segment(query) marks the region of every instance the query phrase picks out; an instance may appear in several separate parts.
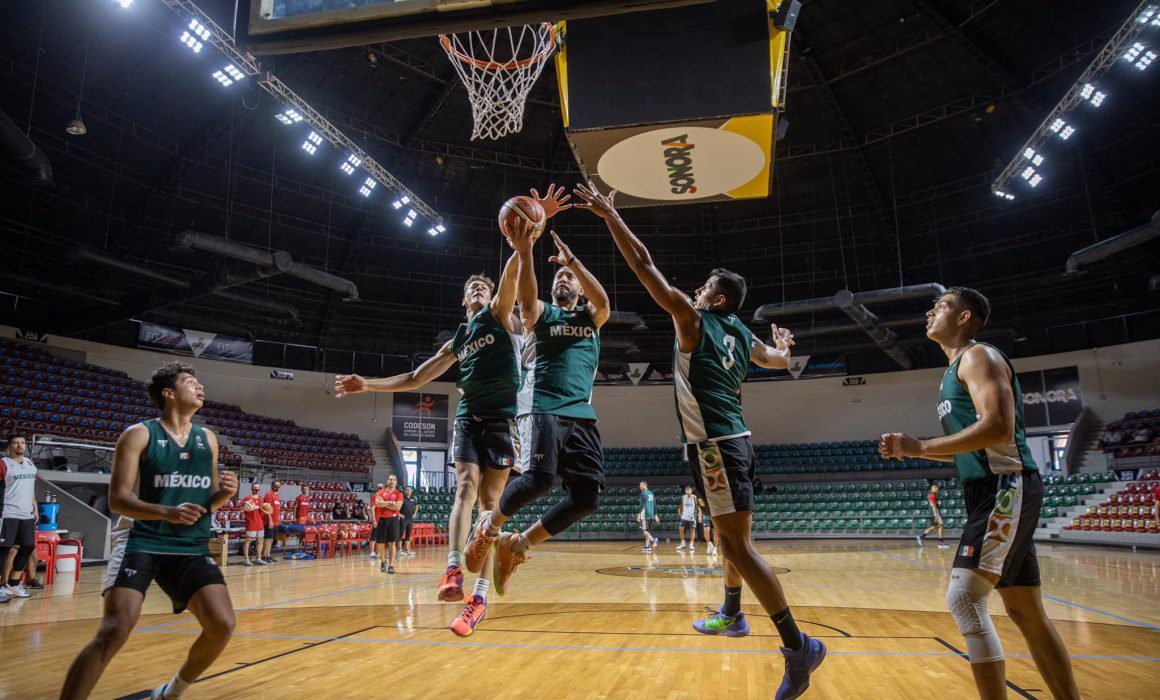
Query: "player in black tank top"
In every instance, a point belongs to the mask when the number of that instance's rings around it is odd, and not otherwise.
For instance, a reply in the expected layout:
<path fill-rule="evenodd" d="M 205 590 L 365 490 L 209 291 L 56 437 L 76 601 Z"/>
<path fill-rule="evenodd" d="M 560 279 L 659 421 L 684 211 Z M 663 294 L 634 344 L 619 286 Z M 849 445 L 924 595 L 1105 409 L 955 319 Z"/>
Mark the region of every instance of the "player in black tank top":
<path fill-rule="evenodd" d="M 175 614 L 189 607 L 203 631 L 193 645 L 185 662 L 170 681 L 152 691 L 151 699 L 177 699 L 220 655 L 232 635 L 235 621 L 233 607 L 221 573 L 209 554 L 206 540 L 211 513 L 235 495 L 239 479 L 233 472 L 217 472 L 218 442 L 212 432 L 192 423 L 193 416 L 204 404 L 204 390 L 191 367 L 175 362 L 157 369 L 147 385 L 149 395 L 162 411 L 162 418 L 129 427 L 117 441 L 109 493 L 109 509 L 121 516 L 104 590 L 104 615 L 94 639 L 82 649 L 68 671 L 60 697 L 69 699 L 88 697 L 110 660 L 121 649 L 139 618 L 147 589 L 154 579 L 173 602 Z M 145 500 L 137 494 L 148 495 L 152 500 Z"/>

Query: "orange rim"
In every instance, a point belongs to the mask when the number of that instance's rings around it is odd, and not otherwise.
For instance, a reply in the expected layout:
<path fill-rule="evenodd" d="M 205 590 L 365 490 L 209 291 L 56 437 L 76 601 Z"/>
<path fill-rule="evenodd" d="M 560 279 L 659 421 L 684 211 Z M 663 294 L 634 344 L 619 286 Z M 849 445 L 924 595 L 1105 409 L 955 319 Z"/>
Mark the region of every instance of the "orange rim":
<path fill-rule="evenodd" d="M 543 61 L 556 49 L 556 27 L 551 23 L 542 23 L 548 28 L 549 36 L 547 43 L 532 56 L 526 59 L 514 59 L 503 63 L 492 61 L 485 61 L 463 53 L 454 47 L 449 35 L 440 35 L 440 42 L 447 53 L 464 63 L 470 64 L 482 70 L 489 70 L 494 71 L 523 69 Z"/>

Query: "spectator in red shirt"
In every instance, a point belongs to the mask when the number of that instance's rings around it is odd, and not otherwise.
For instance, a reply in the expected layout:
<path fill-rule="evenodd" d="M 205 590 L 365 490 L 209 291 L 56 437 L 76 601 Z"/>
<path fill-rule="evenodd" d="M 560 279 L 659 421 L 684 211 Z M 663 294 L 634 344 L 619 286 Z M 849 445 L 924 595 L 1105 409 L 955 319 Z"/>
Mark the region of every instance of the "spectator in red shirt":
<path fill-rule="evenodd" d="M 386 487 L 382 482 L 375 485 L 375 491 L 371 494 L 370 504 L 365 513 L 366 519 L 370 522 L 371 528 L 371 533 L 369 537 L 369 558 L 372 560 L 378 559 L 376 534 L 377 528 L 377 511 L 374 507 L 375 495 Z"/>
<path fill-rule="evenodd" d="M 265 534 L 264 548 L 260 557 L 268 564 L 274 563 L 271 553 L 272 547 L 276 538 L 281 516 L 281 506 L 278 496 L 280 482 L 276 480 L 271 484 L 271 489 L 262 500 L 262 511 L 264 516 Z"/>
<path fill-rule="evenodd" d="M 298 524 L 304 525 L 313 522 L 310 513 L 312 503 L 310 497 L 310 490 L 309 486 L 303 485 L 301 488 L 301 494 L 295 498 L 293 503 L 295 515 L 295 519 Z"/>
<path fill-rule="evenodd" d="M 393 475 L 387 479 L 386 487 L 376 492 L 372 498 L 372 504 L 375 510 L 376 522 L 375 540 L 379 558 L 381 559 L 380 571 L 392 574 L 396 573 L 393 564 L 395 560 L 397 544 L 401 537 L 401 522 L 400 511 L 403 505 L 403 493 L 397 489 L 397 478 Z"/>
<path fill-rule="evenodd" d="M 256 482 L 251 485 L 251 493 L 243 499 L 243 505 L 245 528 L 245 535 L 243 545 L 244 566 L 253 566 L 250 556 L 250 543 L 256 539 L 257 543 L 257 564 L 266 565 L 266 561 L 261 557 L 264 541 L 264 528 L 262 506 L 262 500 L 260 494 L 260 484 Z"/>

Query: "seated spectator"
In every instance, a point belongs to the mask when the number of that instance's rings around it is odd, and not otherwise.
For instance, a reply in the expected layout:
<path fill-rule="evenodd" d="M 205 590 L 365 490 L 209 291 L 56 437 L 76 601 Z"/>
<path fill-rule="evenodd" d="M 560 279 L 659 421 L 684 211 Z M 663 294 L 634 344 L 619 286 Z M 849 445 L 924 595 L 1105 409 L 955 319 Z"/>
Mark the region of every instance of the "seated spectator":
<path fill-rule="evenodd" d="M 1114 448 L 1119 446 L 1123 440 L 1123 436 L 1120 430 L 1119 424 L 1113 423 L 1108 426 L 1103 435 L 1100 442 L 1102 448 Z"/>
<path fill-rule="evenodd" d="M 1138 423 L 1136 430 L 1132 433 L 1131 440 L 1133 444 L 1146 444 L 1150 442 L 1153 436 L 1153 431 L 1149 428 L 1141 423 Z"/>
<path fill-rule="evenodd" d="M 346 520 L 350 519 L 350 513 L 346 504 L 342 502 L 336 502 L 332 509 L 332 520 Z"/>
<path fill-rule="evenodd" d="M 368 515 L 365 504 L 361 499 L 354 504 L 351 515 L 351 519 L 362 522 L 368 520 Z"/>

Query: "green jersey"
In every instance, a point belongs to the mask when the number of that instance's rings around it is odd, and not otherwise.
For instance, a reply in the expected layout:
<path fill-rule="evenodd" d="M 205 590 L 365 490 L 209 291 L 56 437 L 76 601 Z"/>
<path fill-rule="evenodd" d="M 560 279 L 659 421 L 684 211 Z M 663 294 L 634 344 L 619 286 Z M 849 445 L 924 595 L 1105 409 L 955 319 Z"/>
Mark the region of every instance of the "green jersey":
<path fill-rule="evenodd" d="M 641 512 L 643 517 L 647 519 L 655 518 L 655 497 L 653 491 L 645 489 L 647 490 L 641 492 Z"/>
<path fill-rule="evenodd" d="M 509 333 L 492 312 L 490 307 L 485 307 L 460 326 L 451 342 L 459 364 L 459 378 L 456 384 L 461 396 L 456 413 L 456 417 L 481 417 L 514 418 L 517 406 L 517 394 L 520 378 L 518 350 L 518 338 Z"/>
<path fill-rule="evenodd" d="M 595 420 L 596 414 L 591 404 L 593 385 L 600 355 L 600 342 L 599 329 L 585 306 L 570 311 L 551 304 L 545 304 L 542 315 L 525 341 L 522 354 L 523 375 L 518 398 L 518 414 L 542 413 L 574 418 Z"/>
<path fill-rule="evenodd" d="M 213 458 L 212 447 L 202 427 L 192 423 L 185 445 L 181 447 L 162 427 L 157 418 L 143 423 L 149 433 L 149 443 L 139 467 L 138 496 L 142 501 L 168 506 L 175 506 L 188 502 L 203 506 L 208 512 L 193 526 L 175 525 L 163 520 L 135 520 L 129 533 L 126 551 L 185 555 L 199 555 L 208 554 L 211 520 L 210 510 L 213 493 Z"/>
<path fill-rule="evenodd" d="M 1021 389 L 1014 369 L 1007 357 L 996 349 L 1006 362 L 1011 374 L 1011 386 L 1015 401 L 1015 427 L 1013 437 L 1005 444 L 971 452 L 953 455 L 959 480 L 963 482 L 984 478 L 992 474 L 1039 471 L 1027 444 L 1026 438 Z M 976 407 L 968 391 L 958 379 L 958 368 L 965 351 L 948 366 L 942 380 L 937 412 L 945 435 L 957 433 L 977 422 L 978 418 Z"/>
<path fill-rule="evenodd" d="M 753 334 L 735 315 L 706 310 L 701 312 L 702 326 L 701 337 L 698 347 L 691 352 L 681 352 L 678 342 L 675 347 L 674 375 L 677 415 L 683 443 L 689 444 L 751 435 L 744 420 L 741 402 L 741 386 L 747 374 Z"/>

